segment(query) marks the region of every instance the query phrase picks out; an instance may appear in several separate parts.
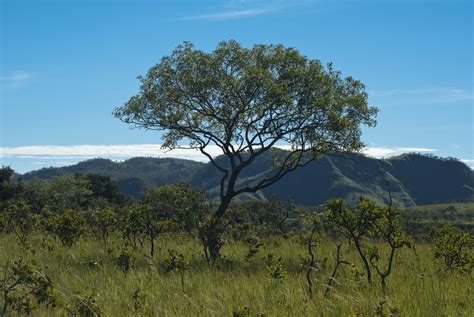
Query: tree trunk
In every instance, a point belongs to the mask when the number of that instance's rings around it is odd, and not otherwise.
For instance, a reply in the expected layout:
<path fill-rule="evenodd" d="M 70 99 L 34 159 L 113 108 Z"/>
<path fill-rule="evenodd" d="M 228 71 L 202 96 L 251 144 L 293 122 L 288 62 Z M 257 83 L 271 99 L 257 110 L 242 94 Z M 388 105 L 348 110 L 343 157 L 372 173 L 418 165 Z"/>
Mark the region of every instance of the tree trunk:
<path fill-rule="evenodd" d="M 154 248 L 155 250 L 154 242 L 154 238 L 150 236 L 150 256 L 152 260 L 154 256 Z"/>
<path fill-rule="evenodd" d="M 363 261 L 366 271 L 367 275 L 367 279 L 369 284 L 372 284 L 372 282 L 370 266 L 367 260 L 365 255 L 364 255 L 360 245 L 358 241 L 355 241 L 355 245 L 358 252 L 362 261 Z"/>
<path fill-rule="evenodd" d="M 231 198 L 225 196 L 221 201 L 220 205 L 211 219 L 201 230 L 202 234 L 201 240 L 204 245 L 205 255 L 208 260 L 213 263 L 220 258 L 220 251 L 223 244 L 222 236 L 223 234 L 220 229 L 219 226 L 221 223 L 222 218 L 230 204 Z"/>

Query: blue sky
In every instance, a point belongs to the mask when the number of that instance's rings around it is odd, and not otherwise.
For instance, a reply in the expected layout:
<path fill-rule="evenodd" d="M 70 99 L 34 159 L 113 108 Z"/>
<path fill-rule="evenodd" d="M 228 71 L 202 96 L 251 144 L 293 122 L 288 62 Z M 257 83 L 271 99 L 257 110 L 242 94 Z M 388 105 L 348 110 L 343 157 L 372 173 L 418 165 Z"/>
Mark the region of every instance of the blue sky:
<path fill-rule="evenodd" d="M 43 167 L 72 164 L 85 158 L 102 157 L 121 159 L 137 155 L 164 155 L 155 145 L 161 143 L 160 134 L 131 129 L 111 115 L 112 110 L 138 91 L 137 75 L 141 75 L 183 41 L 192 41 L 197 48 L 210 52 L 221 40 L 235 39 L 248 47 L 258 43 L 279 43 L 296 48 L 309 57 L 333 63 L 335 68 L 365 83 L 370 96 L 370 102 L 380 109 L 377 128 L 364 129 L 363 139 L 368 146 L 367 154 L 379 157 L 413 151 L 428 152 L 436 155 L 457 157 L 474 167 L 473 116 L 473 1 L 439 0 L 398 1 L 394 0 L 313 1 L 309 0 L 160 1 L 66 0 L 47 1 L 1 0 L 1 60 L 0 165 L 8 165 L 21 172 Z M 183 151 L 165 154 L 200 160 L 196 154 Z"/>

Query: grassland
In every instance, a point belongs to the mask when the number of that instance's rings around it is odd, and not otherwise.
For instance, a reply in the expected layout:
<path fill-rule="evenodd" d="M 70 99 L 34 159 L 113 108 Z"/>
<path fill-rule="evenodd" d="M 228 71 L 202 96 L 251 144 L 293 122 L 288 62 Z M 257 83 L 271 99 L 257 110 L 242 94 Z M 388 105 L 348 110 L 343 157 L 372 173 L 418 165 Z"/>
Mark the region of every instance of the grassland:
<path fill-rule="evenodd" d="M 248 248 L 242 243 L 228 243 L 223 250 L 224 260 L 212 266 L 208 265 L 203 257 L 198 241 L 186 236 L 174 234 L 160 238 L 158 242 L 159 249 L 153 261 L 147 257 L 146 249 L 136 248 L 133 252 L 136 262 L 127 274 L 118 267 L 116 259 L 122 243 L 119 238 L 112 239 L 108 252 L 97 239 L 85 238 L 71 248 L 66 248 L 51 240 L 44 240 L 39 236 L 33 236 L 30 241 L 31 249 L 25 250 L 15 242 L 15 238 L 10 235 L 0 235 L 0 264 L 19 257 L 34 261 L 37 268 L 50 276 L 55 282 L 54 294 L 58 299 L 58 306 L 53 308 L 39 307 L 32 314 L 36 316 L 56 316 L 67 315 L 79 295 L 85 298 L 92 295 L 103 316 L 248 316 L 280 316 L 474 316 L 473 274 L 441 271 L 433 260 L 431 245 L 417 244 L 415 249 L 403 249 L 397 255 L 393 273 L 388 279 L 388 291 L 383 295 L 376 275 L 372 287 L 366 281 L 360 261 L 351 245 L 344 244 L 342 248 L 342 259 L 354 264 L 342 266 L 328 298 L 322 294 L 334 264 L 335 250 L 333 242 L 320 240 L 314 248 L 320 269 L 313 273 L 315 292 L 313 297 L 309 298 L 305 276 L 306 269 L 301 260 L 307 257 L 305 246 L 295 238 L 284 239 L 280 237 L 270 238 L 264 241 L 264 245 L 256 255 L 249 260 L 245 260 Z M 165 261 L 168 255 L 168 249 L 176 249 L 184 255 L 189 264 L 184 274 L 184 288 L 179 271 L 166 272 Z M 270 276 L 267 264 L 269 254 L 275 259 L 282 257 L 283 277 L 281 281 Z"/>

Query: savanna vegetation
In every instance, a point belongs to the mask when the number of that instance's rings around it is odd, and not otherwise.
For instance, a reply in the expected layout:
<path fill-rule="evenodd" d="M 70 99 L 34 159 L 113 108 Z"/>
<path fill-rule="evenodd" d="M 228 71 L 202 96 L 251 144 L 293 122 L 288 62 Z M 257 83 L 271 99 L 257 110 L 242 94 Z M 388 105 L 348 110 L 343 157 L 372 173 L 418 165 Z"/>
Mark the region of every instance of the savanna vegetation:
<path fill-rule="evenodd" d="M 110 178 L 92 174 L 54 177 L 50 182 L 35 180 L 25 183 L 13 178 L 11 168 L 1 170 L 0 271 L 0 307 L 2 315 L 31 314 L 37 316 L 63 315 L 80 316 L 124 316 L 128 315 L 161 316 L 309 316 L 313 315 L 334 316 L 470 316 L 474 308 L 472 291 L 473 275 L 472 235 L 453 225 L 439 224 L 414 235 L 407 235 L 406 228 L 407 219 L 392 206 L 381 206 L 361 197 L 356 205 L 347 205 L 343 200 L 333 200 L 317 208 L 304 208 L 290 201 L 249 201 L 232 204 L 220 227 L 223 236 L 220 257 L 213 262 L 206 252 L 202 231 L 214 208 L 200 191 L 182 183 L 150 188 L 143 191 L 141 199 L 135 201 L 124 198 Z"/>
<path fill-rule="evenodd" d="M 0 169 L 0 211 L 1 315 L 17 314 L 91 316 L 143 315 L 148 316 L 396 316 L 471 316 L 473 311 L 472 281 L 473 277 L 472 235 L 452 225 L 444 225 L 422 233 L 408 234 L 407 223 L 393 203 L 389 183 L 385 181 L 388 203 L 383 205 L 362 196 L 350 203 L 337 198 L 315 208 L 305 208 L 292 202 L 252 200 L 237 203 L 235 198 L 256 193 L 282 180 L 289 174 L 320 158 L 322 154 L 340 156 L 362 150 L 361 127 L 375 125 L 376 108 L 368 105 L 368 96 L 362 83 L 335 70 L 331 64 L 325 66 L 300 54 L 297 50 L 279 45 L 257 45 L 248 50 L 234 41 L 222 42 L 211 54 L 196 50 L 191 43 L 185 43 L 166 56 L 142 78 L 140 92 L 113 113 L 123 122 L 149 130 L 162 130 L 165 149 L 192 148 L 201 152 L 219 174 L 219 198 L 209 201 L 203 192 L 185 183 L 145 188 L 135 201 L 123 196 L 112 178 L 95 174 L 78 174 L 54 177 L 49 181 L 34 179 L 24 184 L 9 167 Z M 272 169 L 267 173 L 255 174 L 254 164 L 267 155 L 272 157 Z M 211 145 L 223 153 L 219 161 L 210 154 Z M 274 150 L 279 143 L 287 145 L 288 151 Z"/>

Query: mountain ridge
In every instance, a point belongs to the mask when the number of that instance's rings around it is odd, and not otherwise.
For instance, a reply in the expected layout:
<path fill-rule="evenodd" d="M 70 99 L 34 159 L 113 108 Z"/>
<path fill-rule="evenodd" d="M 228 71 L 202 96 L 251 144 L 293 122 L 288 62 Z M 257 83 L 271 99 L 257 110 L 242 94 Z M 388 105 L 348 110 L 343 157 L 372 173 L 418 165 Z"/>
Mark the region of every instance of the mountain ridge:
<path fill-rule="evenodd" d="M 417 154 L 405 154 L 385 159 L 377 159 L 358 154 L 352 154 L 345 158 L 337 155 L 324 155 L 318 160 L 295 170 L 273 185 L 255 194 L 244 195 L 237 199 L 265 199 L 276 198 L 284 200 L 291 199 L 300 204 L 311 206 L 319 205 L 331 198 L 342 198 L 352 202 L 363 195 L 383 203 L 388 203 L 390 190 L 395 206 L 408 207 L 422 204 L 445 203 L 474 200 L 474 173 L 470 168 L 460 161 Z M 35 177 L 47 179 L 57 176 L 78 173 L 95 173 L 109 176 L 117 182 L 122 192 L 136 198 L 144 186 L 158 186 L 183 181 L 204 190 L 210 199 L 218 199 L 220 172 L 212 164 L 174 158 L 155 158 L 135 157 L 122 162 L 114 162 L 108 159 L 99 158 L 88 160 L 69 166 L 44 168 L 23 174 L 23 179 L 27 181 Z M 270 155 L 263 155 L 243 172 L 239 184 L 249 183 L 272 173 Z M 223 160 L 226 158 L 220 155 L 216 160 Z"/>

